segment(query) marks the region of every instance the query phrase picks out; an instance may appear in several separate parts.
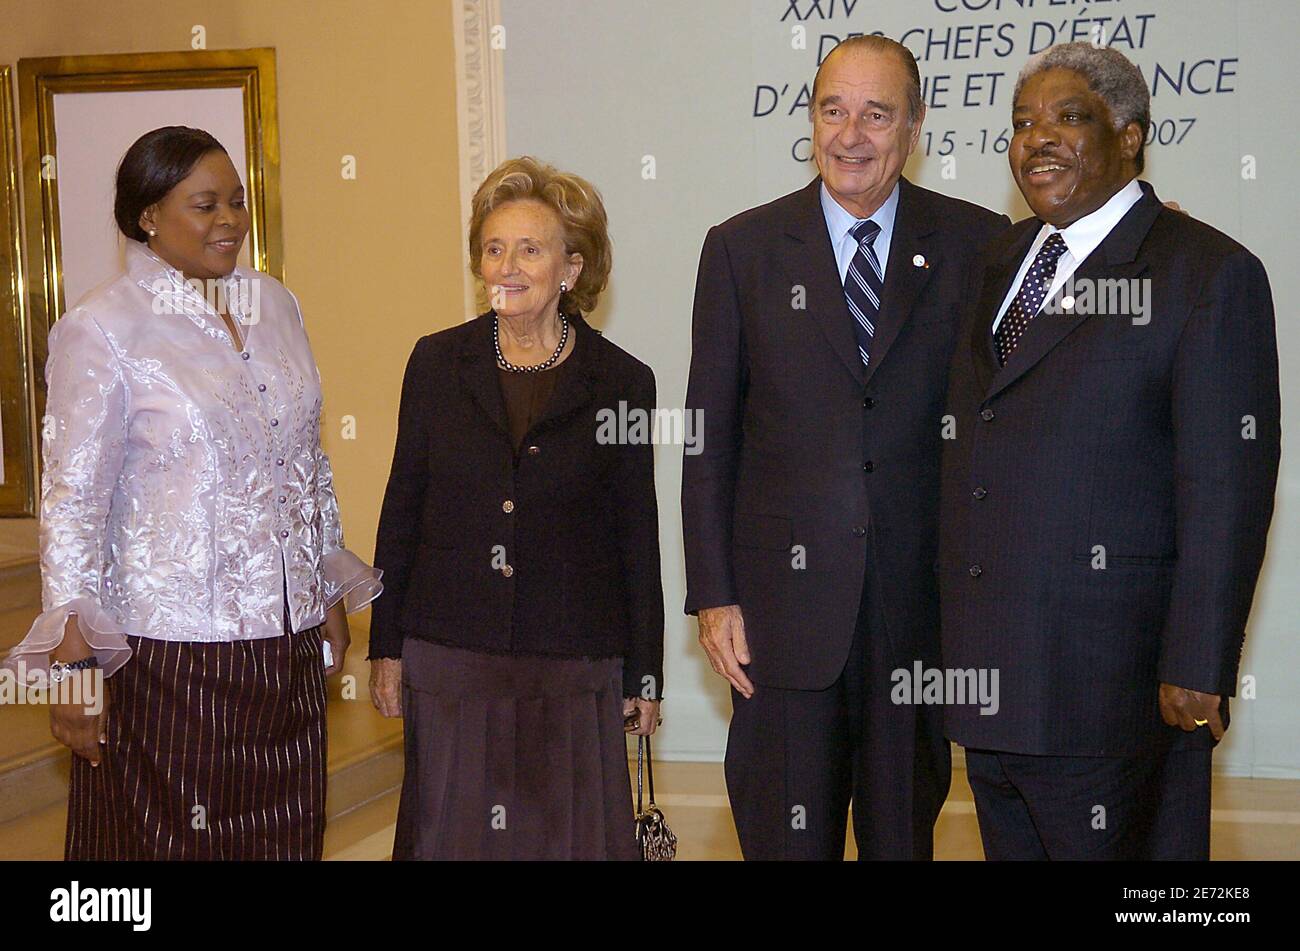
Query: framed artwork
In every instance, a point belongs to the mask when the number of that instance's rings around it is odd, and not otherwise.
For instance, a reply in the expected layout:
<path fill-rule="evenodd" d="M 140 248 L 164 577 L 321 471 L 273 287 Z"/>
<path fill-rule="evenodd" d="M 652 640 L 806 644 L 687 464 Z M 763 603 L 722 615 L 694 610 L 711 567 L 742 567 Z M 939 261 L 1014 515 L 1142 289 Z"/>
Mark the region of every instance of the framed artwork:
<path fill-rule="evenodd" d="M 239 263 L 283 279 L 275 59 L 273 48 L 241 50 L 190 51 L 19 59 L 18 70 L 24 212 L 28 261 L 26 299 L 30 329 L 34 419 L 43 415 L 46 340 L 51 324 L 90 290 L 121 272 L 125 242 L 113 218 L 113 195 L 117 164 L 130 145 L 141 135 L 160 126 L 181 125 L 205 129 L 224 145 L 243 179 L 252 226 Z"/>
<path fill-rule="evenodd" d="M 22 281 L 17 175 L 18 165 L 12 93 L 11 67 L 0 64 L 0 516 L 32 516 L 35 510 L 33 413 L 29 335 Z"/>

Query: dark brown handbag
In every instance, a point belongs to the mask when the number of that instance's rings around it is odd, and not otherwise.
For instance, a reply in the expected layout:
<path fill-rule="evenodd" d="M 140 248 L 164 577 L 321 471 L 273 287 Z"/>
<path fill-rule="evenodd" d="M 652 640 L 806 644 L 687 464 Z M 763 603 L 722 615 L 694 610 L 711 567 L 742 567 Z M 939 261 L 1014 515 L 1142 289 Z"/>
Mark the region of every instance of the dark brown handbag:
<path fill-rule="evenodd" d="M 643 861 L 670 861 L 674 859 L 677 847 L 677 838 L 669 828 L 665 817 L 654 801 L 653 771 L 650 738 L 646 736 L 638 736 L 637 784 L 637 805 L 635 821 L 636 839 Z M 648 807 L 643 806 L 643 763 L 648 786 L 649 800 Z"/>

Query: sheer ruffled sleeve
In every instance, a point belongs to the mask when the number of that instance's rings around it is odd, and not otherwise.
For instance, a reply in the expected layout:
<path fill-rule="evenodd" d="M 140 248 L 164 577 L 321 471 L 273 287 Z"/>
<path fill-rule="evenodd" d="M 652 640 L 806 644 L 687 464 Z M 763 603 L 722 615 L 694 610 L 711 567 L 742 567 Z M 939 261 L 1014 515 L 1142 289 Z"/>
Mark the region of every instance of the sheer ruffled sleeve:
<path fill-rule="evenodd" d="M 13 670 L 48 670 L 49 653 L 62 642 L 68 617 L 76 614 L 82 634 L 109 676 L 131 657 L 125 630 L 111 608 L 101 600 L 108 560 L 107 520 L 114 489 L 123 465 L 126 441 L 127 394 L 122 368 L 106 336 L 88 313 L 75 311 L 57 321 L 50 333 L 46 375 L 48 394 L 46 415 L 42 422 L 42 476 L 40 526 L 43 612 L 37 617 L 25 639 L 10 652 L 3 664 Z"/>
<path fill-rule="evenodd" d="M 368 565 L 344 546 L 338 502 L 333 487 L 332 467 L 327 455 L 318 444 L 316 450 L 316 501 L 323 520 L 323 579 L 326 605 L 331 607 L 342 599 L 347 614 L 359 611 L 383 592 L 382 571 Z"/>

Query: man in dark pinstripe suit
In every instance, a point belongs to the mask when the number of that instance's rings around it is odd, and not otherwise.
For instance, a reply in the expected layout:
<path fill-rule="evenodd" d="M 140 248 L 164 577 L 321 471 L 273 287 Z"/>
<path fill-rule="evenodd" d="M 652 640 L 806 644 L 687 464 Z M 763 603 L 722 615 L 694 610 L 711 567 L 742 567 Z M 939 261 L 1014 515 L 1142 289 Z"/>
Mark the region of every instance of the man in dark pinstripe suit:
<path fill-rule="evenodd" d="M 1009 161 L 1018 185 L 1035 215 L 994 242 L 954 359 L 947 399 L 956 434 L 944 450 L 940 522 L 942 651 L 945 668 L 997 669 L 1002 692 L 995 715 L 965 704 L 945 707 L 945 733 L 964 746 L 987 858 L 1208 858 L 1211 751 L 1226 729 L 1247 619 L 1272 513 L 1280 443 L 1277 355 L 1269 283 L 1260 261 L 1244 247 L 1201 222 L 1163 207 L 1149 184 L 1137 182 L 1151 110 L 1142 74 L 1117 51 L 1070 43 L 1031 59 L 1017 83 Z"/>

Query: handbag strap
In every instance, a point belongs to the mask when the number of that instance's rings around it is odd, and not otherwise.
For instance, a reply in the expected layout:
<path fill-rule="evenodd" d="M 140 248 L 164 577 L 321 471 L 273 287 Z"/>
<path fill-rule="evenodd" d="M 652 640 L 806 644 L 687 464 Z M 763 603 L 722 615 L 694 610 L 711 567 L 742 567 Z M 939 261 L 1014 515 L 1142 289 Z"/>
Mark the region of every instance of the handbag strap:
<path fill-rule="evenodd" d="M 638 736 L 637 767 L 637 803 L 636 813 L 639 817 L 643 812 L 643 772 L 644 750 L 643 737 Z"/>
<path fill-rule="evenodd" d="M 648 783 L 648 788 L 650 804 L 655 806 L 655 797 L 653 775 L 653 761 L 651 751 L 651 740 L 649 736 L 643 737 L 645 744 L 645 754 L 646 768 Z"/>
<path fill-rule="evenodd" d="M 655 799 L 653 777 L 653 764 L 651 750 L 651 742 L 649 736 L 638 736 L 637 771 L 637 815 L 642 814 L 644 810 L 643 791 L 648 784 L 649 800 L 651 806 L 655 805 Z M 646 780 L 643 784 L 643 766 Z"/>

